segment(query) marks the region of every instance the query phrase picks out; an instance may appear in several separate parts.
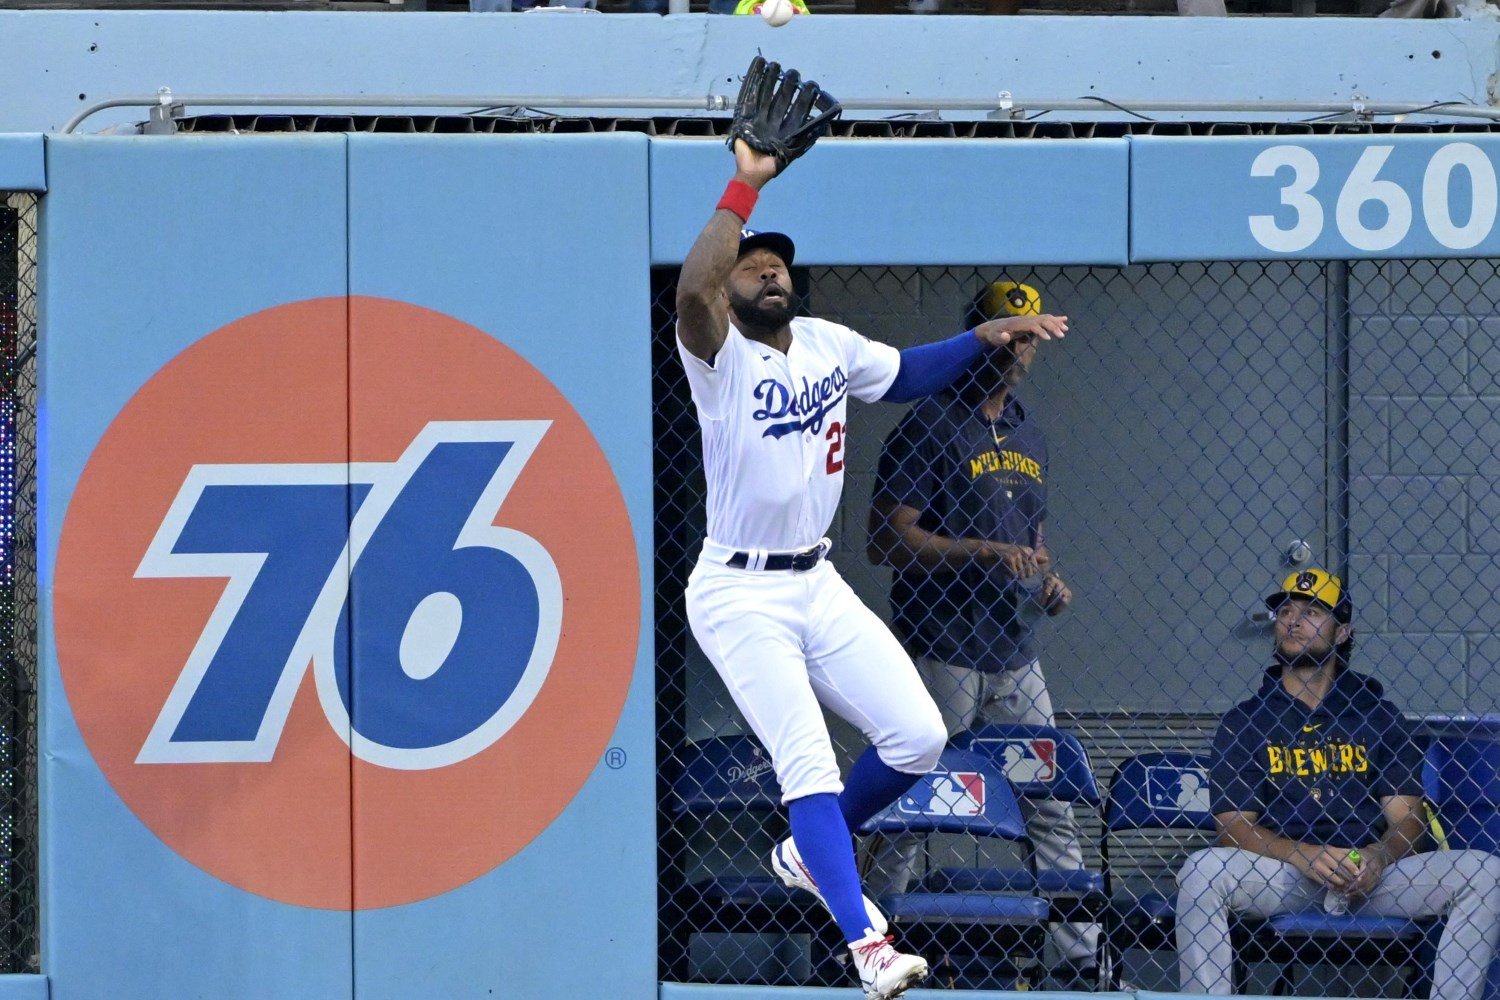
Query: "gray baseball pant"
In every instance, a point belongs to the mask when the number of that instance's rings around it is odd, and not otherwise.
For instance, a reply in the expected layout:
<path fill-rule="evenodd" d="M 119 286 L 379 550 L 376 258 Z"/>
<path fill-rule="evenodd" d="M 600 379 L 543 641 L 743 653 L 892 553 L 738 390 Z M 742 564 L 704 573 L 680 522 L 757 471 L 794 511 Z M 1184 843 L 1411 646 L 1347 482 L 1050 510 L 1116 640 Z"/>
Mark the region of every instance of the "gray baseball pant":
<path fill-rule="evenodd" d="M 1435 961 L 1432 1000 L 1479 1000 L 1500 936 L 1500 857 L 1479 850 L 1435 851 L 1409 856 L 1392 865 L 1368 897 L 1350 900 L 1349 913 L 1414 918 L 1448 915 Z M 1288 863 L 1236 848 L 1214 847 L 1192 853 L 1179 872 L 1175 930 L 1183 992 L 1228 996 L 1232 991 L 1229 913 L 1246 913 L 1261 917 L 1321 907 L 1325 890 Z"/>
<path fill-rule="evenodd" d="M 1055 716 L 1039 660 L 1017 670 L 987 673 L 918 656 L 914 661 L 942 715 L 949 738 L 978 725 L 1014 723 L 1055 726 Z M 1078 828 L 1071 805 L 1062 801 L 1021 799 L 1021 804 L 1037 870 L 1075 870 L 1083 868 Z M 892 837 L 875 837 L 870 847 L 866 885 L 872 896 L 908 890 L 922 842 L 920 834 L 903 834 Z M 1095 966 L 1100 929 L 1097 924 L 1058 924 L 1052 934 L 1053 943 L 1063 960 L 1079 967 Z"/>

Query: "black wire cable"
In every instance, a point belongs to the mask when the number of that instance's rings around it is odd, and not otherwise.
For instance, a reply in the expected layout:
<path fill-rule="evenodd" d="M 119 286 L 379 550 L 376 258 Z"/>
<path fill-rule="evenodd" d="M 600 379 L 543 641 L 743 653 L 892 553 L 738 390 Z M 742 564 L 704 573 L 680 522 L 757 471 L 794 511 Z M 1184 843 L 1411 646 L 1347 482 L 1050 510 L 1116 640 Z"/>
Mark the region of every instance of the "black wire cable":
<path fill-rule="evenodd" d="M 1418 114 L 1432 110 L 1449 106 L 1460 105 L 1459 101 L 1439 101 L 1407 111 L 1397 112 L 1358 112 L 1353 109 L 1337 111 L 1300 120 L 1300 123 L 1314 123 L 1326 121 L 1351 115 L 1365 114 L 1382 116 Z"/>
<path fill-rule="evenodd" d="M 1114 101 L 1102 97 L 1091 95 L 1086 95 L 1078 99 L 1083 100 L 1094 101 L 1105 105 L 1147 122 L 1156 123 L 1158 120 L 1132 110 Z"/>

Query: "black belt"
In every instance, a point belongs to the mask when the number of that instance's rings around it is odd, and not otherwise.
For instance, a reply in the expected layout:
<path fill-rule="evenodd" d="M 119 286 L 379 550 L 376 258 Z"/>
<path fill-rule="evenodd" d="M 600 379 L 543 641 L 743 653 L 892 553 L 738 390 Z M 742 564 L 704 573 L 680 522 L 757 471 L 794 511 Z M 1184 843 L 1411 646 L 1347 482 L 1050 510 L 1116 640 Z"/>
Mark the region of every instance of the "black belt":
<path fill-rule="evenodd" d="M 771 554 L 766 557 L 760 569 L 768 571 L 776 571 L 793 570 L 803 572 L 813 569 L 826 554 L 824 546 L 820 544 L 803 552 L 788 554 Z M 727 562 L 728 567 L 743 569 L 748 568 L 750 561 L 750 553 L 740 551 L 731 556 Z"/>

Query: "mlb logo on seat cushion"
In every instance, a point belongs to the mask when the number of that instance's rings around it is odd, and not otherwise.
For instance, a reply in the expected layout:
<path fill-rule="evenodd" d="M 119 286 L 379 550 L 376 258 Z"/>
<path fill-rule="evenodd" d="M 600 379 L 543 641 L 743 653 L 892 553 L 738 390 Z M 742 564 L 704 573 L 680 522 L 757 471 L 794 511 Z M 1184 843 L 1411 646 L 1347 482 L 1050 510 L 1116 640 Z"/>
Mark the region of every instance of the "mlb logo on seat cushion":
<path fill-rule="evenodd" d="M 1208 813 L 1210 809 L 1208 777 L 1206 770 L 1200 767 L 1148 766 L 1146 770 L 1147 789 L 1150 803 L 1154 808 L 1191 813 Z"/>
<path fill-rule="evenodd" d="M 1016 785 L 1051 781 L 1057 775 L 1057 757 L 1056 742 L 1048 738 L 1005 740 L 1003 754 L 1005 776 Z"/>
<path fill-rule="evenodd" d="M 984 775 L 975 772 L 937 771 L 924 777 L 898 802 L 897 811 L 909 815 L 944 816 L 981 816 L 984 812 L 986 789 Z"/>

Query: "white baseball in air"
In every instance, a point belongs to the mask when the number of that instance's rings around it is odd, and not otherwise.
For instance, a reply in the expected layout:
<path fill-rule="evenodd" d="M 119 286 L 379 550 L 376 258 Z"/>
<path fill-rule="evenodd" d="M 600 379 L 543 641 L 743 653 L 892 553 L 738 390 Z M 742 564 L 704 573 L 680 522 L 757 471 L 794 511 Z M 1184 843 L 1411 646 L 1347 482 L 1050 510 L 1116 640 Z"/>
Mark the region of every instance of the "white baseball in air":
<path fill-rule="evenodd" d="M 763 19 L 773 27 L 779 27 L 791 21 L 796 12 L 791 0 L 762 0 L 759 11 Z"/>

